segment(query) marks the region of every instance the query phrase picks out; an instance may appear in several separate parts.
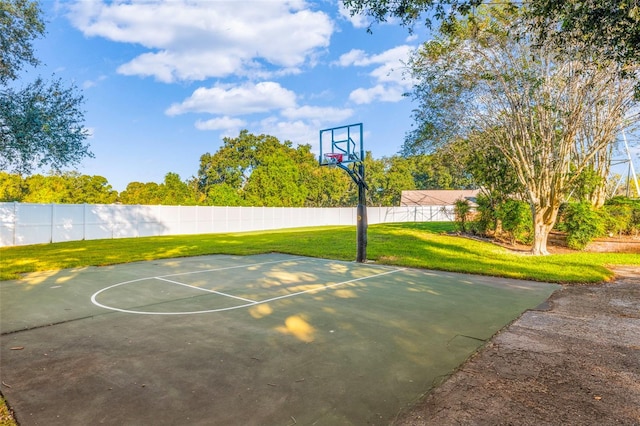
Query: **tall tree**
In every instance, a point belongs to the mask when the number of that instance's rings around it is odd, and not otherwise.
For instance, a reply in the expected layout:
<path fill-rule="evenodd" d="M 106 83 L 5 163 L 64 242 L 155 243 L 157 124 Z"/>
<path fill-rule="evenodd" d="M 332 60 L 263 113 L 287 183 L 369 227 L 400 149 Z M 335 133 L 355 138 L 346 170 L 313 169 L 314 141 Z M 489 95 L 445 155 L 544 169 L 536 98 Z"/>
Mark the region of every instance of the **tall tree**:
<path fill-rule="evenodd" d="M 131 182 L 127 185 L 126 189 L 119 194 L 119 201 L 123 204 L 129 204 L 133 205 L 137 204 L 144 205 L 157 205 L 161 204 L 163 198 L 158 184 L 154 182 L 143 183 L 141 182 Z"/>
<path fill-rule="evenodd" d="M 19 73 L 25 64 L 36 65 L 40 62 L 34 56 L 32 42 L 44 34 L 44 24 L 37 1 L 21 0 L 0 0 L 0 169 L 26 174 L 30 173 L 36 168 L 47 166 L 57 171 L 63 167 L 78 164 L 82 158 L 93 156 L 85 142 L 88 135 L 87 129 L 83 127 L 84 114 L 81 108 L 84 99 L 75 86 L 65 87 L 59 79 L 47 83 L 40 78 L 18 90 L 9 84 L 19 79 Z"/>
<path fill-rule="evenodd" d="M 422 140 L 424 150 L 412 151 L 403 150 L 402 156 L 406 158 L 409 162 L 409 166 L 415 183 L 415 189 L 425 190 L 426 189 L 469 189 L 477 187 L 477 182 L 474 181 L 470 172 L 466 167 L 467 163 L 468 153 L 458 144 L 444 145 L 440 147 L 427 146 Z M 430 154 L 416 152 L 433 152 Z"/>
<path fill-rule="evenodd" d="M 410 28 L 418 21 L 422 19 L 425 25 L 430 28 L 437 22 L 451 23 L 459 15 L 464 15 L 469 13 L 473 8 L 482 4 L 482 0 L 341 0 L 345 7 L 353 14 L 363 14 L 373 18 L 376 22 L 384 22 L 391 18 L 399 19 L 402 24 Z"/>
<path fill-rule="evenodd" d="M 165 175 L 164 182 L 159 185 L 158 191 L 161 199 L 159 204 L 164 205 L 196 205 L 196 198 L 190 186 L 180 178 L 179 174 L 170 172 Z"/>
<path fill-rule="evenodd" d="M 62 175 L 53 175 L 47 176 L 36 174 L 26 178 L 27 194 L 22 201 L 29 203 L 50 203 L 63 204 L 68 197 L 68 187 L 67 183 Z"/>
<path fill-rule="evenodd" d="M 200 161 L 200 166 L 198 174 L 199 191 L 208 196 L 210 191 L 217 185 L 223 184 L 237 191 L 241 191 L 246 184 L 252 171 L 256 165 L 255 153 L 258 146 L 267 136 L 257 137 L 246 130 L 242 130 L 237 138 L 224 137 L 222 145 L 215 154 L 206 153 L 201 156 Z"/>
<path fill-rule="evenodd" d="M 53 174 L 45 176 L 38 174 L 29 176 L 23 179 L 20 175 L 9 175 L 22 182 L 23 194 L 19 201 L 35 203 L 86 204 L 109 204 L 115 202 L 118 196 L 117 191 L 113 190 L 106 178 L 99 176 L 82 175 L 77 172 L 66 172 L 68 173 Z"/>
<path fill-rule="evenodd" d="M 353 190 L 350 185 L 351 181 L 348 175 L 338 168 L 323 167 L 319 167 L 318 163 L 318 159 L 311 151 L 311 145 L 298 145 L 293 157 L 299 172 L 299 186 L 304 189 L 305 195 L 304 206 L 309 207 L 332 207 L 345 206 L 350 204 L 351 197 Z"/>
<path fill-rule="evenodd" d="M 44 35 L 45 31 L 45 26 L 41 17 L 42 13 L 37 2 L 25 0 L 1 0 L 0 5 L 0 84 L 5 85 L 10 81 L 18 78 L 18 74 L 25 64 L 36 66 L 39 62 L 34 53 L 32 43 L 36 39 Z"/>
<path fill-rule="evenodd" d="M 21 176 L 16 174 L 11 174 L 3 172 L 0 172 L 0 202 L 21 202 L 26 194 L 26 186 Z"/>
<path fill-rule="evenodd" d="M 640 64 L 640 5 L 637 1 L 621 0 L 529 0 L 525 2 L 507 1 L 494 2 L 510 8 L 514 8 L 524 6 L 529 28 L 534 31 L 536 45 L 551 44 L 565 54 L 614 62 L 621 66 L 620 70 L 624 72 L 624 66 Z M 380 23 L 390 18 L 399 19 L 402 24 L 410 29 L 421 19 L 429 29 L 437 22 L 444 24 L 445 29 L 453 27 L 455 20 L 461 16 L 474 19 L 477 7 L 486 2 L 479 0 L 342 0 L 343 4 L 354 14 L 365 14 Z"/>
<path fill-rule="evenodd" d="M 303 181 L 306 182 L 307 192 L 307 198 L 305 204 L 308 207 L 337 207 L 355 205 L 357 197 L 356 190 L 352 184 L 352 179 L 342 170 L 336 167 L 332 168 L 328 167 L 319 167 L 317 160 L 314 156 L 312 167 L 305 169 L 309 172 L 303 174 Z"/>
<path fill-rule="evenodd" d="M 550 47 L 532 48 L 532 38 L 526 38 L 524 29 L 512 25 L 526 25 L 526 21 L 509 9 L 496 7 L 479 9 L 473 23 L 462 21 L 447 29 L 447 33 L 423 46 L 410 64 L 420 83 L 414 92 L 421 104 L 418 114 L 421 120 L 418 130 L 411 135 L 415 139 L 413 143 L 446 144 L 454 136 L 469 140 L 475 150 L 491 147 L 502 154 L 511 167 L 531 207 L 534 220 L 534 235 L 533 254 L 545 254 L 548 235 L 555 222 L 560 205 L 578 178 L 597 156 L 614 142 L 616 132 L 638 118 L 629 114 L 634 106 L 633 84 L 622 77 L 617 66 L 611 62 L 576 60 L 559 56 L 558 51 Z M 433 99 L 443 99 L 438 104 Z"/>
<path fill-rule="evenodd" d="M 285 156 L 276 152 L 274 153 L 265 155 L 261 160 L 262 164 L 255 168 L 248 180 L 246 187 L 244 189 L 245 198 L 249 205 L 255 206 L 288 207 L 302 207 L 306 198 L 306 188 L 299 185 L 300 179 L 298 165 L 292 156 Z"/>
<path fill-rule="evenodd" d="M 306 157 L 297 154 L 290 141 L 280 142 L 277 138 L 267 135 L 254 135 L 243 129 L 237 138 L 224 138 L 223 145 L 214 155 L 207 153 L 201 156 L 198 178 L 199 192 L 205 195 L 208 204 L 223 205 L 297 206 L 304 206 L 307 195 L 306 189 L 301 183 L 303 179 L 300 173 L 300 160 Z M 306 147 L 303 152 L 309 151 Z"/>
<path fill-rule="evenodd" d="M 64 173 L 63 177 L 66 181 L 68 194 L 68 198 L 64 200 L 65 203 L 82 204 L 109 204 L 113 203 L 117 200 L 118 194 L 112 187 L 104 177 L 95 175 L 91 176 L 87 175 L 82 175 L 77 172 Z"/>
<path fill-rule="evenodd" d="M 640 64 L 640 5 L 637 1 L 621 0 L 574 0 L 570 1 L 548 0 L 531 0 L 528 4 L 528 14 L 533 18 L 532 25 L 538 35 L 538 43 L 550 42 L 564 51 L 581 58 L 597 57 L 603 60 L 615 62 L 622 66 L 621 71 L 625 70 L 624 66 Z"/>
<path fill-rule="evenodd" d="M 415 163 L 410 159 L 400 156 L 384 157 L 378 160 L 374 159 L 368 151 L 365 160 L 365 166 L 366 180 L 369 188 L 367 192 L 367 197 L 370 204 L 380 206 L 396 206 L 400 204 L 402 190 L 412 190 L 416 188 L 413 172 L 413 166 Z"/>

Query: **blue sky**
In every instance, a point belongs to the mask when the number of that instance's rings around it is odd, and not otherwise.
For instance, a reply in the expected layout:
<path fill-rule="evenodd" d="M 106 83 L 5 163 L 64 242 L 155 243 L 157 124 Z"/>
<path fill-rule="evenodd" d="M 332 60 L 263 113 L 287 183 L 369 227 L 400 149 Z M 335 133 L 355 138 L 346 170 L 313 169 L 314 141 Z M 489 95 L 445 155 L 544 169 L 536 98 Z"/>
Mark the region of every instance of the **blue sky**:
<path fill-rule="evenodd" d="M 411 88 L 411 82 L 404 72 L 403 61 L 428 36 L 419 29 L 412 35 L 396 23 L 374 25 L 372 34 L 367 33 L 368 22 L 362 17 L 352 17 L 334 0 L 169 0 L 165 1 L 45 0 L 42 5 L 47 23 L 47 35 L 35 43 L 38 58 L 44 63 L 35 72 L 46 77 L 53 74 L 82 89 L 85 97 L 86 125 L 91 131 L 89 142 L 96 158 L 84 160 L 77 170 L 84 174 L 105 176 L 114 188 L 121 191 L 132 181 L 161 182 L 168 171 L 178 173 L 184 181 L 197 173 L 200 156 L 207 152 L 213 153 L 221 146 L 223 136 L 236 137 L 242 128 L 256 134 L 269 134 L 296 144 L 310 144 L 317 151 L 319 129 L 363 122 L 365 147 L 377 158 L 397 153 L 411 124 L 411 100 L 401 95 Z"/>

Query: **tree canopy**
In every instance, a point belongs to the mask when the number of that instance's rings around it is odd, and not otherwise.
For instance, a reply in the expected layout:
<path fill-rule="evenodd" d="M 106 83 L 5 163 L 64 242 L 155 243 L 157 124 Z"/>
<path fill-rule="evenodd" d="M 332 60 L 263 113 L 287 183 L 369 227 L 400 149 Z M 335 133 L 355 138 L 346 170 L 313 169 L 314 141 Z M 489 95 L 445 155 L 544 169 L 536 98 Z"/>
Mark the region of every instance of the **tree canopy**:
<path fill-rule="evenodd" d="M 549 41 L 558 46 L 563 47 L 565 51 L 583 57 L 596 57 L 604 60 L 616 62 L 623 67 L 640 63 L 640 5 L 637 1 L 619 0 L 588 0 L 570 1 L 548 0 L 533 0 L 527 3 L 529 14 L 533 19 L 533 26 L 538 35 L 538 40 L 541 44 Z"/>
<path fill-rule="evenodd" d="M 40 63 L 35 56 L 33 50 L 32 41 L 44 35 L 45 29 L 44 23 L 41 17 L 41 11 L 37 2 L 25 0 L 1 0 L 0 5 L 0 84 L 5 84 L 10 81 L 17 79 L 20 71 L 26 63 L 35 66 Z"/>
<path fill-rule="evenodd" d="M 529 28 L 536 36 L 536 44 L 550 44 L 565 53 L 615 62 L 622 66 L 640 63 L 640 6 L 637 1 L 619 0 L 529 0 L 525 2 L 508 1 L 456 0 L 342 0 L 346 8 L 353 13 L 365 14 L 377 22 L 383 22 L 391 18 L 399 19 L 401 23 L 411 29 L 413 25 L 421 21 L 430 29 L 437 23 L 443 24 L 445 30 L 451 27 L 460 16 L 475 19 L 476 8 L 484 3 L 511 8 L 523 7 L 529 23 Z"/>
<path fill-rule="evenodd" d="M 38 174 L 32 175 L 24 178 L 19 175 L 0 172 L 0 201 L 5 202 L 53 203 L 76 204 L 108 204 L 116 202 L 118 194 L 104 177 L 83 175 L 76 172 L 71 172 L 46 176 Z"/>
<path fill-rule="evenodd" d="M 254 135 L 243 129 L 237 138 L 225 138 L 222 147 L 214 154 L 207 153 L 201 156 L 200 167 L 197 178 L 200 198 L 206 200 L 206 204 L 217 205 L 291 206 L 321 205 L 332 202 L 320 194 L 332 193 L 343 194 L 348 187 L 348 177 L 333 173 L 326 168 L 319 168 L 309 146 L 305 145 L 293 148 L 290 141 L 280 142 L 277 138 L 267 135 Z"/>
<path fill-rule="evenodd" d="M 411 30 L 412 26 L 418 21 L 423 20 L 424 24 L 430 28 L 437 22 L 441 22 L 450 23 L 456 19 L 456 16 L 468 14 L 473 8 L 482 4 L 482 0 L 341 0 L 345 7 L 350 10 L 352 14 L 363 14 L 371 17 L 378 22 L 384 22 L 391 18 L 398 18 L 402 24 Z"/>
<path fill-rule="evenodd" d="M 83 126 L 84 114 L 81 108 L 84 99 L 75 86 L 65 86 L 59 78 L 49 82 L 39 78 L 17 90 L 14 83 L 19 80 L 19 72 L 26 65 L 37 65 L 39 62 L 34 54 L 32 42 L 44 34 L 44 23 L 37 2 L 26 0 L 0 0 L 0 169 L 28 175 L 35 169 L 49 167 L 54 170 L 60 170 L 64 167 L 77 164 L 84 158 L 93 156 L 85 142 L 88 136 L 88 130 Z"/>

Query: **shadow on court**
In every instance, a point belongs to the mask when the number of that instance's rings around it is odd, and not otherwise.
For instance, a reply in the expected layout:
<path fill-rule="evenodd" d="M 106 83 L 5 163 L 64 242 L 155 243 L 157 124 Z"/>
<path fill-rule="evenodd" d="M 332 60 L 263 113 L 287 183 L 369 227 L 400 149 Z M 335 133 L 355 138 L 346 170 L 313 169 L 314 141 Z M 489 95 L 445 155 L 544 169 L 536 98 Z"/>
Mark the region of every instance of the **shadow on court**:
<path fill-rule="evenodd" d="M 230 256 L 207 256 L 32 274 L 21 280 L 0 282 L 1 368 L 2 392 L 21 425 L 123 424 L 278 425 L 304 424 L 333 425 L 388 424 L 404 409 L 448 375 L 493 334 L 525 311 L 538 305 L 560 286 L 530 282 L 270 254 L 246 257 Z"/>

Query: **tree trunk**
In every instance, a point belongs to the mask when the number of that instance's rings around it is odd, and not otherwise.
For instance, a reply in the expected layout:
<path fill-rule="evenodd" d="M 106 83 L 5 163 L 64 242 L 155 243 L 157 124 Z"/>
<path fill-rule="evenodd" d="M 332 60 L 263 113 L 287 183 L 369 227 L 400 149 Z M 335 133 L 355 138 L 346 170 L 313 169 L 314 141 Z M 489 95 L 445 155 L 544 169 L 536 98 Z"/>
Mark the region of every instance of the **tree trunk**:
<path fill-rule="evenodd" d="M 603 184 L 596 187 L 588 196 L 588 202 L 596 209 L 601 208 L 605 203 L 607 195 L 607 187 Z"/>
<path fill-rule="evenodd" d="M 604 206 L 607 196 L 607 183 L 610 172 L 612 152 L 612 145 L 609 145 L 602 149 L 595 158 L 593 168 L 600 180 L 598 183 L 588 195 L 587 199 L 596 210 Z"/>
<path fill-rule="evenodd" d="M 552 227 L 542 223 L 536 223 L 534 229 L 534 240 L 531 253 L 534 255 L 545 255 L 549 254 L 547 248 L 547 244 L 548 236 L 550 232 Z"/>
<path fill-rule="evenodd" d="M 532 206 L 534 230 L 534 240 L 531 252 L 534 255 L 548 255 L 547 245 L 548 237 L 555 223 L 558 213 L 559 207 L 548 206 L 546 207 Z"/>

